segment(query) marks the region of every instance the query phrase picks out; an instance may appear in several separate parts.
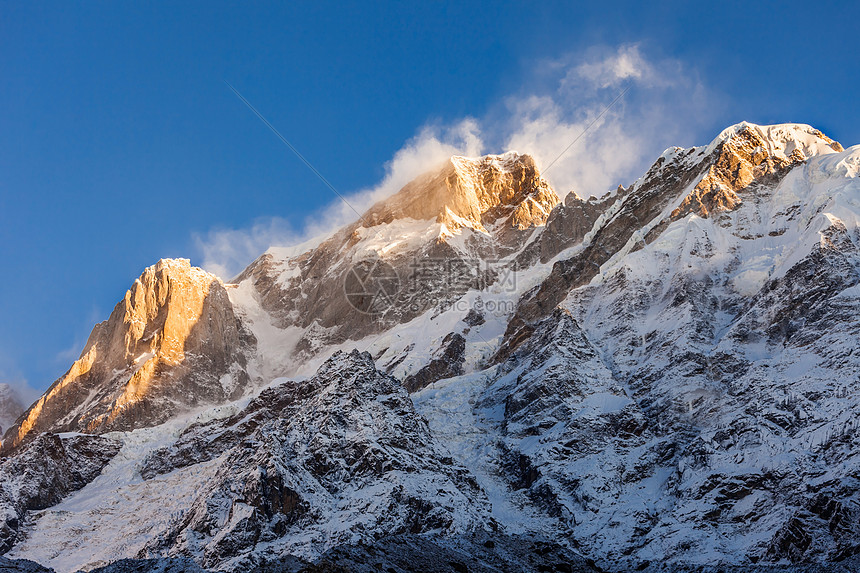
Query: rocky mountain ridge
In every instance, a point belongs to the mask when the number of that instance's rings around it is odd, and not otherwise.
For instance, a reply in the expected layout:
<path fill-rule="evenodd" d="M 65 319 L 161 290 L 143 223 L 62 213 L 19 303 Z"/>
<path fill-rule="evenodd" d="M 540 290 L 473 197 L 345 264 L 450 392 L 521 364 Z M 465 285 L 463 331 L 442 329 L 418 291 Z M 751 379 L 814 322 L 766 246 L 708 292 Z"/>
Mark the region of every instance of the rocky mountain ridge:
<path fill-rule="evenodd" d="M 14 450 L 43 431 L 110 432 L 126 444 L 95 481 L 25 527 L 27 537 L 9 553 L 66 571 L 120 558 L 188 556 L 207 568 L 242 571 L 278 556 L 317 560 L 327 549 L 378 542 L 391 532 L 441 543 L 459 536 L 486 535 L 504 545 L 508 535 L 547 536 L 553 552 L 576 551 L 608 570 L 844 562 L 860 551 L 856 429 L 860 284 L 860 147 L 846 149 L 808 125 L 759 126 L 743 123 L 727 129 L 705 147 L 667 149 L 639 180 L 597 198 L 557 197 L 530 157 L 512 153 L 476 159 L 455 158 L 317 244 L 297 250 L 271 249 L 228 285 L 183 261 L 164 261 L 146 271 L 107 321 L 96 327 L 81 358 L 5 435 L 4 448 Z M 81 543 L 73 528 L 107 526 L 111 501 L 138 496 L 142 505 L 119 500 L 127 535 Z M 164 504 L 162 489 L 176 500 L 172 510 L 151 509 Z M 130 514 L 151 512 L 142 522 Z"/>
<path fill-rule="evenodd" d="M 253 348 L 255 341 L 236 317 L 224 286 L 218 278 L 190 265 L 189 260 L 163 260 L 145 270 L 114 309 L 109 319 L 95 327 L 80 357 L 63 377 L 56 381 L 7 434 L 3 447 L 17 447 L 30 435 L 45 431 L 83 431 L 93 434 L 162 423 L 185 408 L 207 403 L 216 404 L 242 396 L 250 380 L 245 370 L 247 350 Z"/>

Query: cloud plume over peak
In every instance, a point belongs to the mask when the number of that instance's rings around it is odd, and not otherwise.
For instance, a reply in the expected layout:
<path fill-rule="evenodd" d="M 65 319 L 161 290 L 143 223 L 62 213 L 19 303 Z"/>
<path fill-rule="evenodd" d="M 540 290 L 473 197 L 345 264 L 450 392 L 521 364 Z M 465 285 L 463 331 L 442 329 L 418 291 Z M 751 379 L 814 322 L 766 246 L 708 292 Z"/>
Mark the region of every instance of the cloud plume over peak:
<path fill-rule="evenodd" d="M 638 45 L 624 45 L 614 49 L 592 48 L 586 56 L 569 57 L 546 64 L 548 80 L 540 92 L 509 99 L 507 103 L 510 118 L 505 146 L 533 154 L 542 166 L 551 166 L 545 174 L 561 195 L 573 190 L 581 196 L 600 195 L 620 184 L 628 184 L 646 168 L 667 146 L 692 144 L 701 129 L 708 107 L 714 103 L 695 73 L 673 59 L 647 59 Z M 574 140 L 575 145 L 558 157 Z M 607 109 L 623 93 L 622 97 Z"/>
<path fill-rule="evenodd" d="M 597 46 L 582 53 L 536 64 L 533 77 L 523 82 L 529 89 L 501 101 L 496 112 L 482 119 L 468 117 L 447 125 L 438 124 L 424 125 L 386 164 L 384 178 L 375 186 L 346 194 L 346 203 L 334 197 L 327 208 L 309 215 L 301 229 L 291 228 L 282 218 L 260 219 L 247 229 L 218 229 L 193 237 L 204 267 L 224 278 L 232 277 L 268 247 L 297 244 L 317 236 L 322 236 L 358 218 L 372 204 L 398 191 L 413 178 L 439 165 L 453 155 L 475 156 L 512 150 L 533 155 L 560 196 L 572 191 L 583 197 L 601 195 L 620 184 L 629 185 L 667 146 L 695 144 L 716 102 L 694 72 L 678 60 L 649 57 L 639 44 L 627 44 L 615 47 Z M 608 107 L 626 89 L 624 96 Z"/>
<path fill-rule="evenodd" d="M 587 61 L 570 68 L 562 82 L 563 86 L 569 84 L 578 84 L 578 80 L 586 80 L 593 85 L 600 88 L 616 87 L 622 82 L 630 79 L 640 81 L 644 79 L 648 82 L 653 74 L 652 66 L 641 56 L 638 45 L 627 45 L 619 47 L 617 51 L 594 61 Z"/>
<path fill-rule="evenodd" d="M 257 220 L 248 229 L 217 228 L 192 237 L 203 268 L 226 280 L 236 276 L 246 266 L 269 247 L 295 245 L 330 234 L 335 230 L 358 219 L 359 215 L 377 202 L 395 193 L 415 177 L 439 166 L 453 155 L 477 156 L 484 152 L 478 121 L 472 118 L 466 118 L 452 125 L 426 125 L 397 152 L 385 167 L 386 174 L 377 185 L 345 195 L 345 201 L 333 196 L 332 202 L 325 208 L 307 215 L 302 229 L 295 229 L 285 219 L 278 217 L 264 217 Z"/>

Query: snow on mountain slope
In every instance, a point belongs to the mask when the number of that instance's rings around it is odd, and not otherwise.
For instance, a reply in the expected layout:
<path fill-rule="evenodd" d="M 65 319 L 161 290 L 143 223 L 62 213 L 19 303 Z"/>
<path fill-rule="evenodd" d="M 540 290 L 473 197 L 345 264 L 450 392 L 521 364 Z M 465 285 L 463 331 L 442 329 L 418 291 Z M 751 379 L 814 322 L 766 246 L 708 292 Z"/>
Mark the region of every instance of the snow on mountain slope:
<path fill-rule="evenodd" d="M 487 509 L 487 500 L 466 468 L 455 463 L 428 430 L 399 381 L 378 372 L 368 354 L 351 353 L 332 356 L 314 377 L 301 381 L 284 381 L 268 388 L 252 400 L 205 414 L 184 427 L 174 424 L 120 435 L 126 442 L 121 455 L 93 483 L 44 514 L 9 556 L 36 560 L 63 573 L 121 558 L 173 556 L 189 556 L 209 568 L 244 571 L 261 560 L 290 554 L 311 558 L 334 546 L 364 542 L 399 533 L 429 533 L 442 537 L 482 530 L 493 531 L 496 527 Z"/>
<path fill-rule="evenodd" d="M 151 544 L 148 551 L 195 557 L 205 566 L 239 568 L 260 558 L 285 554 L 313 556 L 335 545 L 375 540 L 385 534 L 432 532 L 440 536 L 495 527 L 485 510 L 486 500 L 466 468 L 456 465 L 435 441 L 398 381 L 377 371 L 369 355 L 355 352 L 348 354 L 339 353 L 326 362 L 314 377 L 299 383 L 273 387 L 232 420 L 249 417 L 257 407 L 280 400 L 288 401 L 271 421 L 263 423 L 224 454 L 215 477 L 204 484 L 185 517 Z"/>
<path fill-rule="evenodd" d="M 182 262 L 164 262 L 146 272 L 108 322 L 98 326 L 81 360 L 29 411 L 13 439 L 48 429 L 133 430 L 109 435 L 124 442 L 123 449 L 87 487 L 26 521 L 26 537 L 9 553 L 68 571 L 124 557 L 187 556 L 208 567 L 242 571 L 288 554 L 315 560 L 327 553 L 369 560 L 348 549 L 356 543 L 384 544 L 383 533 L 416 534 L 432 545 L 474 534 L 544 536 L 613 570 L 837 561 L 860 552 L 860 473 L 857 436 L 860 369 L 860 147 L 846 149 L 811 127 L 798 124 L 759 126 L 743 123 L 727 129 L 705 147 L 667 149 L 639 180 L 596 199 L 583 200 L 570 193 L 562 206 L 529 157 L 512 153 L 475 159 L 459 158 L 418 179 L 344 229 L 300 249 L 270 249 L 228 286 Z M 384 297 L 361 291 L 377 275 Z M 398 537 L 387 548 L 414 545 Z"/>
<path fill-rule="evenodd" d="M 278 252 L 268 251 L 234 280 L 239 285 L 234 298 L 240 308 L 247 303 L 249 316 L 261 308 L 270 318 L 257 321 L 265 331 L 257 337 L 273 336 L 289 345 L 284 353 L 293 358 L 278 375 L 288 375 L 321 352 L 343 343 L 377 335 L 454 302 L 470 290 L 480 290 L 499 279 L 498 262 L 516 253 L 545 222 L 559 198 L 539 173 L 531 156 L 510 153 L 476 159 L 455 157 L 443 167 L 418 178 L 392 197 L 370 208 L 361 218 L 306 253 L 283 260 Z M 370 291 L 367 297 L 345 296 L 351 274 L 381 262 L 390 277 L 386 305 L 361 307 L 376 293 Z M 371 290 L 380 290 L 371 276 Z M 282 331 L 271 331 L 269 324 Z"/>
<path fill-rule="evenodd" d="M 840 151 L 842 147 L 806 126 L 759 127 L 746 124 L 728 130 L 705 149 L 669 150 L 652 170 L 597 217 L 592 230 L 555 258 L 562 265 L 597 243 L 606 261 L 584 277 L 569 275 L 573 288 L 561 303 L 586 337 L 575 346 L 595 349 L 597 366 L 557 348 L 550 362 L 563 361 L 551 374 L 535 357 L 566 337 L 555 333 L 548 342 L 538 334 L 557 324 L 556 313 L 528 329 L 504 369 L 488 376 L 487 387 L 467 395 L 472 415 L 482 429 L 458 455 L 472 467 L 483 467 L 489 478 L 480 482 L 493 492 L 497 478 L 506 476 L 511 499 L 525 491 L 551 515 L 584 552 L 612 569 L 635 567 L 650 562 L 679 568 L 682 564 L 834 561 L 858 551 L 855 422 L 860 400 L 853 390 L 860 373 L 856 317 L 860 190 L 857 182 L 858 148 Z M 423 397 L 439 393 L 435 386 L 416 395 L 423 412 L 445 432 L 451 416 Z M 602 229 L 626 213 L 650 216 L 599 244 Z M 497 441 L 507 450 L 491 463 L 479 464 L 483 444 Z M 764 138 L 774 157 L 760 157 L 748 147 Z M 519 401 L 533 406 L 524 428 L 515 414 Z M 731 191 L 736 199 L 720 206 L 703 189 L 715 197 Z M 568 386 L 579 374 L 584 375 L 581 397 Z M 485 436 L 495 411 L 497 438 Z M 714 169 L 702 156 L 737 169 Z M 504 376 L 511 368 L 520 373 L 513 380 Z M 565 399 L 583 403 L 561 407 Z"/>
<path fill-rule="evenodd" d="M 554 459 L 520 448 L 541 477 L 536 483 L 571 512 L 572 535 L 586 554 L 602 557 L 608 565 L 623 568 L 646 562 L 687 563 L 837 560 L 858 551 L 858 459 L 855 440 L 860 398 L 855 389 L 860 374 L 858 313 L 860 180 L 857 176 L 860 146 L 810 159 L 788 171 L 777 183 L 745 188 L 733 210 L 710 212 L 708 219 L 691 212 L 666 225 L 657 237 L 630 246 L 604 265 L 589 283 L 571 291 L 562 304 L 581 326 L 618 383 L 641 412 L 642 426 L 630 440 L 612 432 L 615 447 L 600 447 L 600 455 L 610 460 L 595 474 L 589 455 L 566 451 Z M 564 446 L 546 429 L 538 433 L 545 448 Z M 554 482 L 557 471 L 571 477 L 570 483 Z M 590 383 L 594 397 L 601 395 L 598 377 Z M 668 202 L 660 219 L 674 207 Z M 551 376 L 557 385 L 566 376 Z M 538 323 L 536 334 L 551 318 Z"/>
<path fill-rule="evenodd" d="M 45 433 L 17 451 L 15 455 L 4 459 L 0 465 L 0 509 L 3 519 L 0 529 L 0 550 L 6 552 L 18 539 L 20 528 L 28 511 L 39 510 L 55 505 L 65 496 L 83 487 L 97 476 L 102 469 L 119 451 L 119 443 L 105 437 L 82 435 L 60 435 Z"/>
<path fill-rule="evenodd" d="M 760 187 L 771 186 L 807 158 L 806 153 L 831 153 L 842 150 L 841 146 L 810 126 L 795 124 L 763 127 L 743 123 L 726 130 L 709 145 L 703 148 L 669 149 L 655 162 L 646 174 L 627 189 L 598 217 L 591 231 L 584 236 L 577 252 L 556 261 L 550 275 L 536 291 L 528 292 L 519 303 L 516 316 L 509 325 L 505 343 L 498 356 L 502 360 L 527 337 L 534 322 L 550 314 L 572 289 L 585 285 L 602 272 L 603 266 L 653 240 L 672 222 L 692 212 L 705 217 L 712 210 L 715 214 L 736 208 L 745 196 Z"/>
<path fill-rule="evenodd" d="M 121 451 L 82 490 L 47 509 L 31 515 L 25 528 L 28 534 L 6 555 L 13 558 L 28 558 L 49 566 L 61 573 L 105 565 L 117 559 L 136 556 L 148 542 L 167 527 L 193 498 L 201 480 L 214 471 L 214 463 L 204 464 L 145 480 L 140 476 L 140 465 L 149 453 L 173 442 L 188 425 L 232 416 L 247 402 L 247 398 L 236 403 L 204 409 L 155 427 L 138 429 L 128 432 L 112 432 L 105 436 L 121 442 Z"/>

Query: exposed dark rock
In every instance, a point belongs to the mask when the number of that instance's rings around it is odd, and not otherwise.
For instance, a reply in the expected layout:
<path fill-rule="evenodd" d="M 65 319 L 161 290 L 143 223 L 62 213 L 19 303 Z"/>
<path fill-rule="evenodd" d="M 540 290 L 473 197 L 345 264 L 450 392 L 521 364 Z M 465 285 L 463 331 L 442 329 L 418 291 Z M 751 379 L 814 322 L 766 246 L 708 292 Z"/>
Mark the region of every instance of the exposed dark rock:
<path fill-rule="evenodd" d="M 583 557 L 555 543 L 544 540 L 513 536 L 489 536 L 485 534 L 441 539 L 410 535 L 385 537 L 372 544 L 334 547 L 312 563 L 307 564 L 268 562 L 253 569 L 251 573 L 375 573 L 381 571 L 387 573 L 493 573 L 501 571 L 529 573 L 548 572 L 571 573 L 595 573 L 599 571 Z"/>
<path fill-rule="evenodd" d="M 125 559 L 117 561 L 108 565 L 91 570 L 90 573 L 208 573 L 193 561 L 188 559 L 175 559 L 163 558 L 161 559 L 145 559 L 141 560 L 129 559 Z"/>
<path fill-rule="evenodd" d="M 444 339 L 436 357 L 428 364 L 412 375 L 404 379 L 404 385 L 409 392 L 414 392 L 439 380 L 461 375 L 463 371 L 463 364 L 465 360 L 465 339 L 460 333 L 449 333 Z"/>
<path fill-rule="evenodd" d="M 3 459 L 0 465 L 0 510 L 3 516 L 3 522 L 0 526 L 0 554 L 8 551 L 15 542 L 20 526 L 27 511 L 44 509 L 56 504 L 69 494 L 83 487 L 98 476 L 103 468 L 118 452 L 121 446 L 118 442 L 104 437 L 81 435 L 63 437 L 48 433 L 39 436 L 10 457 Z"/>
<path fill-rule="evenodd" d="M 478 326 L 485 323 L 485 319 L 482 313 L 473 308 L 472 308 L 463 319 L 464 323 L 471 327 Z"/>
<path fill-rule="evenodd" d="M 292 351 L 299 357 L 309 358 L 328 345 L 361 338 L 409 321 L 427 312 L 446 307 L 472 288 L 481 288 L 495 281 L 497 272 L 483 264 L 515 253 L 544 222 L 559 199 L 538 171 L 533 159 L 526 155 L 507 154 L 474 159 L 455 157 L 438 169 L 419 177 L 393 196 L 373 206 L 355 223 L 344 228 L 312 250 L 283 262 L 267 252 L 233 280 L 252 285 L 262 306 L 281 328 L 297 326 L 308 330 Z M 386 251 L 384 262 L 399 278 L 399 287 L 376 312 L 364 312 L 353 305 L 345 294 L 344 288 L 353 270 L 373 258 L 360 248 L 365 237 L 374 237 L 380 226 L 404 219 L 425 220 L 428 226 L 439 223 L 445 226 L 435 238 Z M 466 239 L 456 246 L 449 242 L 452 232 L 461 233 Z"/>
<path fill-rule="evenodd" d="M 554 196 L 530 160 L 514 155 L 473 160 L 456 158 L 302 255 L 272 249 L 241 275 L 241 285 L 213 285 L 205 272 L 161 268 L 141 278 L 120 310 L 123 318 L 94 331 L 102 357 L 87 353 L 19 423 L 27 438 L 36 436 L 39 420 L 94 432 L 152 425 L 192 406 L 232 400 L 247 389 L 246 370 L 269 381 L 311 356 L 324 357 L 333 344 L 385 332 L 375 352 L 383 370 L 405 378 L 404 384 L 377 370 L 368 354 L 337 354 L 308 379 L 281 380 L 252 399 L 204 412 L 165 448 L 108 466 L 117 472 L 119 508 L 133 516 L 154 499 L 168 504 L 144 522 L 133 544 L 108 539 L 89 568 L 120 556 L 159 557 L 110 565 L 119 571 L 192 568 L 163 556 L 192 558 L 205 567 L 227 571 L 587 571 L 593 566 L 561 544 L 593 558 L 604 571 L 812 572 L 856 570 L 860 548 L 858 382 L 860 370 L 860 243 L 856 151 L 815 159 L 841 147 L 807 126 L 739 126 L 727 130 L 707 148 L 668 149 L 641 179 L 598 200 L 571 197 L 550 212 Z M 104 523 L 114 509 L 78 515 L 71 506 L 30 515 L 23 530 L 19 524 L 26 510 L 48 507 L 93 478 L 113 454 L 88 437 L 48 435 L 22 446 L 0 468 L 7 545 L 31 532 L 13 555 L 42 555 L 54 546 L 77 549 L 79 523 Z M 348 303 L 344 278 L 369 254 L 388 265 L 403 287 L 369 312 Z M 471 289 L 468 300 L 503 295 L 500 278 L 513 269 L 528 270 L 519 305 L 499 348 L 495 346 L 508 315 L 477 306 L 465 316 L 452 305 Z M 170 441 L 180 420 L 130 437 L 133 451 L 149 434 Z M 469 358 L 496 353 L 484 369 L 462 377 L 467 349 Z M 506 536 L 505 525 L 545 535 L 550 541 Z M 261 334 L 261 353 L 245 326 Z M 436 352 L 417 345 L 443 339 Z M 416 325 L 431 330 L 410 340 Z"/>
<path fill-rule="evenodd" d="M 0 556 L 0 573 L 56 573 L 53 569 L 46 568 L 32 561 L 26 560 L 11 560 L 4 557 Z"/>
<path fill-rule="evenodd" d="M 400 382 L 376 370 L 369 353 L 337 354 L 325 363 L 313 378 L 300 382 L 291 382 L 269 389 L 235 418 L 189 429 L 170 452 L 159 453 L 166 463 L 160 466 L 151 460 L 147 472 L 167 472 L 170 459 L 181 465 L 222 453 L 215 476 L 200 486 L 200 492 L 185 515 L 149 545 L 148 554 L 188 555 L 208 567 L 244 568 L 270 553 L 277 555 L 300 550 L 318 551 L 346 540 L 369 542 L 385 534 L 433 532 L 443 536 L 497 527 L 485 509 L 485 498 L 467 469 L 455 463 L 435 441 Z M 189 445 L 202 444 L 207 436 L 220 436 L 220 444 L 195 457 Z M 249 552 L 262 543 L 269 548 L 263 555 Z"/>

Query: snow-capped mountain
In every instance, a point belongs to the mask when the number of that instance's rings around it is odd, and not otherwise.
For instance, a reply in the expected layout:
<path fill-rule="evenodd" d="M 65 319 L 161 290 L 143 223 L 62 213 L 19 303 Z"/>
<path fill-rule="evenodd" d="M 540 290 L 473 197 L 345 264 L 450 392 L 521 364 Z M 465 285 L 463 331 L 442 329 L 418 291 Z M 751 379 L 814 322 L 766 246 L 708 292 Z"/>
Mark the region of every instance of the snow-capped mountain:
<path fill-rule="evenodd" d="M 187 558 L 212 571 L 315 567 L 324 562 L 407 570 L 421 552 L 425 570 L 592 570 L 592 562 L 607 571 L 820 563 L 839 571 L 860 553 L 860 462 L 857 432 L 860 368 L 860 146 L 846 149 L 808 125 L 759 126 L 744 123 L 726 129 L 706 147 L 667 149 L 639 180 L 596 198 L 559 197 L 526 154 L 452 159 L 326 238 L 290 249 L 271 248 L 229 284 L 180 260 L 162 261 L 143 272 L 107 321 L 96 326 L 79 360 L 4 435 L 3 481 L 8 557 L 34 560 L 62 572 L 103 566 L 120 559 Z M 23 495 L 46 475 L 29 468 L 48 445 L 71 453 L 51 457 L 75 473 L 76 443 L 101 438 L 93 460 L 42 502 Z"/>

